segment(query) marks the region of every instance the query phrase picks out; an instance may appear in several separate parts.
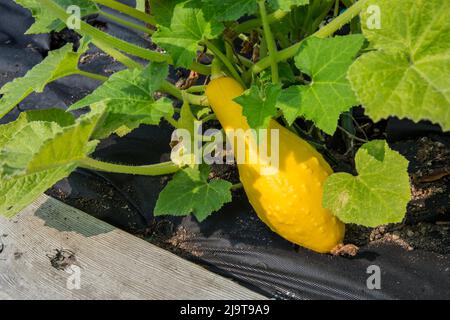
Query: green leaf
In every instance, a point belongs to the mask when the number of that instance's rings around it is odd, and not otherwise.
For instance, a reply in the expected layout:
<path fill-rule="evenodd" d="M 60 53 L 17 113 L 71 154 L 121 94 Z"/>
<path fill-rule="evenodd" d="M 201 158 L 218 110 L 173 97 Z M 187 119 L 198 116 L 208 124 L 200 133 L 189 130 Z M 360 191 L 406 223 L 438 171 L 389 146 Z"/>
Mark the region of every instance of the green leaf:
<path fill-rule="evenodd" d="M 255 0 L 206 0 L 202 2 L 202 8 L 206 16 L 215 18 L 213 20 L 224 21 L 234 21 L 246 15 L 251 15 L 257 12 L 258 8 L 257 1 Z"/>
<path fill-rule="evenodd" d="M 78 68 L 78 61 L 80 57 L 87 49 L 87 43 L 84 41 L 76 53 L 72 51 L 72 44 L 67 44 L 59 49 L 51 51 L 45 59 L 26 73 L 23 77 L 16 78 L 11 82 L 5 84 L 0 90 L 0 94 L 4 94 L 0 100 L 0 118 L 6 114 L 26 97 L 33 92 L 42 92 L 46 85 L 50 82 L 57 79 L 77 72 Z"/>
<path fill-rule="evenodd" d="M 371 28 L 374 15 L 364 8 L 361 15 L 363 32 L 375 50 L 361 56 L 351 67 L 348 74 L 352 86 L 366 110 L 367 115 L 376 121 L 392 116 L 411 119 L 417 121 L 424 119 L 440 124 L 444 130 L 450 130 L 450 18 L 450 7 L 447 1 L 437 0 L 370 0 L 366 6 L 375 5 L 380 8 L 381 29 Z"/>
<path fill-rule="evenodd" d="M 218 210 L 226 203 L 231 202 L 231 183 L 225 180 L 217 179 L 208 182 L 208 176 L 210 172 L 210 167 L 206 165 L 202 165 L 199 170 L 189 167 L 177 173 L 160 194 L 153 213 L 157 216 L 162 215 L 167 215 L 184 216 L 193 213 L 200 222 L 207 218 L 213 212 Z"/>
<path fill-rule="evenodd" d="M 165 63 L 151 63 L 144 70 L 133 69 L 129 69 L 118 72 L 114 74 L 106 81 L 89 95 L 72 105 L 68 110 L 75 110 L 90 105 L 92 109 L 101 108 L 105 108 L 106 114 L 103 124 L 95 131 L 94 138 L 103 138 L 108 136 L 120 128 L 122 133 L 128 132 L 136 128 L 141 124 L 147 124 L 151 125 L 159 123 L 162 116 L 166 114 L 171 116 L 173 113 L 173 108 L 171 103 L 165 99 L 159 102 L 154 100 L 153 95 L 157 91 L 168 74 L 168 65 Z"/>
<path fill-rule="evenodd" d="M 34 117 L 43 118 L 36 112 L 31 115 L 26 113 L 15 121 L 0 127 L 1 136 L 0 143 L 0 214 L 10 218 L 19 212 L 37 198 L 42 193 L 58 181 L 67 176 L 77 167 L 78 161 L 84 158 L 89 154 L 93 152 L 98 141 L 89 140 L 103 113 L 92 112 L 82 117 L 75 122 L 67 126 L 61 126 L 57 119 L 62 119 L 60 111 L 54 111 L 54 117 L 49 113 L 52 111 L 46 110 L 43 115 L 57 121 L 29 120 Z M 9 131 L 18 127 L 19 131 L 13 132 Z"/>
<path fill-rule="evenodd" d="M 244 92 L 241 96 L 236 98 L 235 101 L 243 107 L 243 114 L 247 119 L 249 126 L 254 129 L 264 129 L 268 127 L 270 119 L 277 114 L 276 103 L 281 90 L 281 86 L 269 84 L 259 88 L 258 86 L 254 85 L 249 89 Z"/>
<path fill-rule="evenodd" d="M 175 66 L 190 68 L 197 55 L 199 42 L 206 39 L 212 39 L 218 36 L 223 31 L 223 25 L 215 20 L 208 20 L 201 9 L 195 8 L 189 8 L 182 3 L 175 6 L 171 20 L 170 27 L 160 26 L 158 31 L 152 36 L 152 40 L 157 44 L 168 51 L 173 59 Z"/>
<path fill-rule="evenodd" d="M 268 2 L 271 7 L 276 10 L 279 9 L 283 11 L 289 11 L 293 8 L 292 7 L 305 5 L 309 4 L 309 0 L 269 0 Z"/>
<path fill-rule="evenodd" d="M 54 16 L 37 0 L 13 0 L 17 3 L 30 11 L 35 20 L 34 24 L 26 31 L 26 34 L 31 34 L 48 33 L 52 31 L 59 31 L 66 25 L 55 16 Z M 96 4 L 88 0 L 52 0 L 66 10 L 69 6 L 74 5 L 80 8 L 81 17 L 100 12 Z"/>
<path fill-rule="evenodd" d="M 164 26 L 170 29 L 170 24 L 173 16 L 174 10 L 176 5 L 182 2 L 186 2 L 183 0 L 152 0 L 151 5 L 152 14 L 156 20 L 159 26 Z"/>
<path fill-rule="evenodd" d="M 38 151 L 45 141 L 54 137 L 58 133 L 62 132 L 62 128 L 54 122 L 39 122 L 35 121 L 27 124 L 20 130 L 4 145 L 0 151 L 0 161 L 1 169 L 0 173 L 5 176 L 10 176 L 22 173 L 26 170 L 27 165 Z"/>
<path fill-rule="evenodd" d="M 194 123 L 196 119 L 192 112 L 190 104 L 186 101 L 182 105 L 180 113 L 180 117 L 177 122 L 178 124 L 177 128 L 184 129 L 188 130 L 191 135 L 192 139 L 193 139 L 195 133 L 194 128 Z"/>
<path fill-rule="evenodd" d="M 347 173 L 339 173 L 333 174 L 325 181 L 323 199 L 323 206 L 329 209 L 341 220 L 345 223 L 353 223 L 369 227 L 374 227 L 385 224 L 401 222 L 406 212 L 406 207 L 411 197 L 408 169 L 408 161 L 398 153 L 390 149 L 386 142 L 381 140 L 376 140 L 365 144 L 357 152 L 355 160 L 358 177 Z"/>
<path fill-rule="evenodd" d="M 303 72 L 309 75 L 313 79 L 308 86 L 299 86 L 282 91 L 279 101 L 279 108 L 286 112 L 285 117 L 291 123 L 299 116 L 303 116 L 307 119 L 313 121 L 318 128 L 331 135 L 335 132 L 341 112 L 347 111 L 353 106 L 359 104 L 346 77 L 347 71 L 365 41 L 361 35 L 351 35 L 346 36 L 323 39 L 315 38 L 310 38 L 303 43 L 295 59 L 296 66 Z M 293 111 L 297 107 L 297 114 Z"/>

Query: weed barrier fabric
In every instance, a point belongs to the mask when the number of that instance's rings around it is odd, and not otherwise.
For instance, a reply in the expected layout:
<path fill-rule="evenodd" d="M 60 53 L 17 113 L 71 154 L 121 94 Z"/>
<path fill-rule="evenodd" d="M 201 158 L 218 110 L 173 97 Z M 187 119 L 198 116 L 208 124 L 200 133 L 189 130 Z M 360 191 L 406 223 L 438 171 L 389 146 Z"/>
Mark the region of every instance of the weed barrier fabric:
<path fill-rule="evenodd" d="M 364 246 L 355 258 L 334 257 L 315 253 L 293 245 L 272 232 L 257 218 L 243 195 L 235 192 L 233 202 L 225 206 L 202 223 L 198 223 L 194 217 L 161 217 L 154 219 L 152 213 L 158 195 L 168 177 L 148 177 L 112 174 L 79 169 L 54 187 L 48 193 L 105 221 L 131 232 L 147 232 L 151 241 L 206 267 L 217 273 L 235 280 L 242 284 L 271 298 L 290 299 L 450 299 L 450 255 L 442 255 L 421 250 L 407 251 L 395 245 L 385 244 Z M 42 59 L 56 45 L 54 37 L 46 35 L 22 35 L 32 21 L 27 12 L 8 0 L 0 0 L 0 86 L 25 72 Z M 160 127 L 141 127 L 124 138 L 112 137 L 102 142 L 94 157 L 107 161 L 139 165 L 160 162 L 168 159 L 171 128 L 163 123 Z M 57 81 L 48 86 L 42 94 L 30 96 L 0 122 L 4 123 L 13 120 L 21 110 L 55 107 L 65 108 L 95 88 L 99 82 L 75 76 Z M 90 58 L 82 67 L 89 71 L 106 74 L 119 70 L 121 66 L 94 48 L 90 52 Z M 142 38 L 138 34 L 120 28 L 102 19 L 109 32 L 144 46 Z M 372 265 L 379 266 L 381 273 L 381 290 L 370 290 L 367 285 L 368 278 L 372 275 L 366 272 Z"/>

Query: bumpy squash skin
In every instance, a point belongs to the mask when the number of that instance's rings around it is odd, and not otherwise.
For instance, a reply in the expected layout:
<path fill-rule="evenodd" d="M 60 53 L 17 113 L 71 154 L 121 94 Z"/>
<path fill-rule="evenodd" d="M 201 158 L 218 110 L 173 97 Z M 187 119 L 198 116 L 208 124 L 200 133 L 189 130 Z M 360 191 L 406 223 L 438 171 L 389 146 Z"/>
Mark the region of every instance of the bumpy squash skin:
<path fill-rule="evenodd" d="M 270 121 L 269 129 L 279 129 L 279 172 L 274 175 L 260 175 L 261 164 L 239 164 L 238 167 L 241 181 L 250 202 L 260 219 L 269 226 L 272 230 L 288 240 L 299 245 L 321 253 L 328 253 L 343 241 L 346 226 L 336 218 L 329 210 L 322 207 L 323 182 L 332 173 L 332 169 L 319 153 L 306 142 L 274 121 Z M 242 94 L 243 89 L 233 78 L 221 77 L 211 81 L 208 85 L 206 92 L 209 102 L 219 121 L 225 129 L 249 129 L 246 119 L 242 114 L 242 107 L 232 100 Z"/>

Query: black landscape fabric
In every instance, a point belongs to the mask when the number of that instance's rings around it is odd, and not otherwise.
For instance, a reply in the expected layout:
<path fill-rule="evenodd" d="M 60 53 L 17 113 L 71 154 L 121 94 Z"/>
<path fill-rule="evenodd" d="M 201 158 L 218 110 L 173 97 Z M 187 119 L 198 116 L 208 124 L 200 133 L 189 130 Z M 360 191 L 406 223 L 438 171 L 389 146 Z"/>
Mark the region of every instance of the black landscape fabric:
<path fill-rule="evenodd" d="M 210 269 L 272 298 L 287 299 L 450 299 L 450 255 L 439 254 L 420 250 L 408 251 L 395 244 L 364 245 L 356 258 L 333 257 L 329 255 L 318 254 L 295 246 L 271 232 L 255 215 L 243 194 L 236 194 L 233 202 L 225 206 L 202 223 L 198 223 L 194 217 L 165 217 L 154 219 L 152 213 L 158 195 L 168 178 L 132 176 L 94 172 L 82 169 L 77 171 L 53 188 L 48 193 L 99 218 L 125 230 L 147 236 L 149 240 Z M 23 35 L 33 21 L 28 12 L 9 0 L 0 0 L 0 87 L 5 83 L 21 75 L 44 58 L 49 51 L 77 38 L 69 31 L 58 35 Z M 168 159 L 171 128 L 163 123 L 160 127 L 141 127 L 124 138 L 112 137 L 103 141 L 94 156 L 102 160 L 136 165 L 154 163 Z M 32 94 L 0 122 L 4 123 L 13 120 L 20 111 L 53 107 L 65 108 L 94 89 L 99 84 L 94 80 L 74 76 L 51 83 L 42 94 Z M 97 49 L 93 47 L 81 68 L 107 75 L 123 68 Z M 148 41 L 138 34 L 120 27 L 103 19 L 92 17 L 96 22 L 118 37 L 150 48 Z M 368 269 L 372 265 L 379 266 L 381 273 L 381 290 L 372 290 L 367 287 Z M 394 123 L 388 128 L 395 139 L 407 136 L 411 126 L 399 131 L 400 125 Z M 422 126 L 418 129 L 423 134 L 436 129 Z"/>

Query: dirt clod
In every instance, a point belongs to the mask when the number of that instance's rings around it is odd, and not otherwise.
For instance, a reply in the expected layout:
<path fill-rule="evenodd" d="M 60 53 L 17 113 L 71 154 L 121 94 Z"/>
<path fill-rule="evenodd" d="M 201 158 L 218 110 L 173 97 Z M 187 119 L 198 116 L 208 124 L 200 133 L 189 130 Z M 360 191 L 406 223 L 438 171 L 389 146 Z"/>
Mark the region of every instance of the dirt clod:
<path fill-rule="evenodd" d="M 77 264 L 77 259 L 76 261 L 75 253 L 67 249 L 55 249 L 55 254 L 53 255 L 47 255 L 47 256 L 50 260 L 52 267 L 58 270 L 64 270 L 71 265 Z"/>

